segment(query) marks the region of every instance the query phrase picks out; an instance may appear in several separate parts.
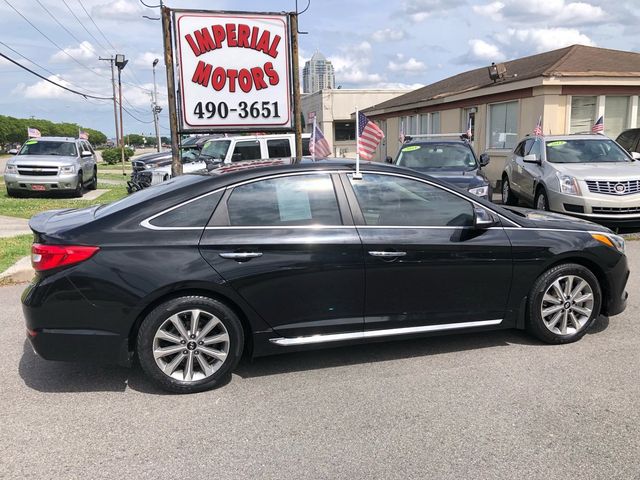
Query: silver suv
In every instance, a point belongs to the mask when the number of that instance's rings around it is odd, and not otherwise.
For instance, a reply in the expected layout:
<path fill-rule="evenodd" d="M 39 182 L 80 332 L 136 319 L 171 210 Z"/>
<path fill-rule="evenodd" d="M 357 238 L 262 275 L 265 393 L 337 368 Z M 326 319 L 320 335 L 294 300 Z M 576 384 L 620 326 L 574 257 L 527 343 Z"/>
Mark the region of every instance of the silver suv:
<path fill-rule="evenodd" d="M 636 161 L 640 156 L 637 152 L 628 153 L 611 139 L 599 134 L 528 137 L 519 142 L 505 165 L 502 177 L 502 199 L 504 204 L 513 205 L 520 200 L 541 210 L 546 210 L 573 215 L 609 224 L 633 223 L 640 222 L 640 162 Z"/>
<path fill-rule="evenodd" d="M 32 139 L 25 142 L 17 154 L 7 162 L 4 174 L 4 180 L 9 196 L 23 196 L 31 192 L 51 193 L 58 192 L 66 192 L 78 197 L 82 196 L 84 186 L 91 190 L 97 188 L 97 176 L 96 155 L 90 143 L 86 140 L 62 137 L 42 137 L 37 139 Z"/>

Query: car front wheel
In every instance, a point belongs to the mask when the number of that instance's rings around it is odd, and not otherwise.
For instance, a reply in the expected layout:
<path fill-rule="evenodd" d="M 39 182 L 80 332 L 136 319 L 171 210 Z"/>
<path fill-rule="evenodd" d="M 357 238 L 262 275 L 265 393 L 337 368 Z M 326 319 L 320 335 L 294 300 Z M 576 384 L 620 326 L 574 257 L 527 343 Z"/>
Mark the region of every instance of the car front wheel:
<path fill-rule="evenodd" d="M 502 203 L 506 205 L 516 205 L 518 202 L 517 198 L 511 189 L 509 180 L 507 176 L 505 176 L 502 181 Z"/>
<path fill-rule="evenodd" d="M 528 308 L 528 328 L 533 335 L 546 343 L 561 344 L 576 341 L 584 335 L 595 319 L 599 315 L 602 299 L 601 289 L 597 279 L 590 270 L 579 264 L 562 264 L 548 270 L 536 280 L 529 297 Z"/>
<path fill-rule="evenodd" d="M 81 198 L 83 194 L 83 176 L 81 172 L 78 175 L 76 188 L 74 190 L 72 194 L 73 197 L 77 198 Z"/>
<path fill-rule="evenodd" d="M 192 393 L 207 390 L 220 385 L 236 366 L 242 355 L 244 340 L 243 328 L 236 314 L 224 304 L 211 298 L 198 296 L 186 296 L 167 301 L 156 308 L 144 319 L 137 336 L 137 353 L 142 368 L 152 381 L 162 389 L 176 393 Z"/>
<path fill-rule="evenodd" d="M 88 184 L 87 189 L 90 190 L 97 190 L 98 180 L 97 168 L 94 168 L 93 175 L 91 182 Z"/>
<path fill-rule="evenodd" d="M 535 199 L 535 208 L 539 210 L 548 211 L 549 211 L 549 205 L 547 196 L 546 191 L 542 188 L 540 188 L 536 194 Z"/>

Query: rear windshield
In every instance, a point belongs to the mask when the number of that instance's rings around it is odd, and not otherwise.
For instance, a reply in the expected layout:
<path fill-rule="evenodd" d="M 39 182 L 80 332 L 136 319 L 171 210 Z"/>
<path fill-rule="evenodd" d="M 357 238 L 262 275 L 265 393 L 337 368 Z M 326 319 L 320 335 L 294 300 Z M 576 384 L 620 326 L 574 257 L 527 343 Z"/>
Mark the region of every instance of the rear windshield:
<path fill-rule="evenodd" d="M 589 163 L 612 162 L 630 162 L 631 160 L 624 150 L 611 140 L 602 138 L 604 139 L 579 139 L 547 141 L 546 148 L 547 160 L 552 163 Z"/>
<path fill-rule="evenodd" d="M 66 156 L 77 156 L 76 147 L 74 142 L 56 141 L 51 141 L 29 140 L 22 147 L 18 155 L 43 155 Z"/>
<path fill-rule="evenodd" d="M 454 143 L 426 143 L 422 144 L 413 144 L 402 147 L 396 164 L 410 168 L 445 170 L 471 170 L 477 168 L 477 163 L 472 151 L 468 146 Z"/>

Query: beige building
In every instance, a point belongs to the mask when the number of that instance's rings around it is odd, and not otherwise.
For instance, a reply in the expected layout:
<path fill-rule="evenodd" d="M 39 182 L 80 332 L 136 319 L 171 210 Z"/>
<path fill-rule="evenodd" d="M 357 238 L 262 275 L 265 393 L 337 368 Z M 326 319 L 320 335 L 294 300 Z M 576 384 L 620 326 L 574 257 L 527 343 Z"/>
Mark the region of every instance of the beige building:
<path fill-rule="evenodd" d="M 624 129 L 640 126 L 640 111 L 637 106 L 640 93 L 640 54 L 636 53 L 575 45 L 561 49 L 505 62 L 506 72 L 495 81 L 490 78 L 487 67 L 471 70 L 424 87 L 366 109 L 364 113 L 379 124 L 387 134 L 387 140 L 379 157 L 395 156 L 399 148 L 399 137 L 402 124 L 405 134 L 444 133 L 465 132 L 470 117 L 473 127 L 473 146 L 477 153 L 487 152 L 492 158 L 486 172 L 493 182 L 500 178 L 505 159 L 520 138 L 532 132 L 541 115 L 544 134 L 560 134 L 588 132 L 598 117 L 604 116 L 605 134 L 614 139 Z"/>
<path fill-rule="evenodd" d="M 314 93 L 302 96 L 302 110 L 305 121 L 305 132 L 311 132 L 314 118 L 337 157 L 344 157 L 355 158 L 356 145 L 355 136 L 355 122 L 353 114 L 356 108 L 363 109 L 372 105 L 382 103 L 409 92 L 406 90 L 358 89 L 325 89 Z M 386 150 L 386 138 L 377 152 L 379 161 L 383 159 L 382 152 Z M 393 136 L 397 136 L 394 131 Z"/>

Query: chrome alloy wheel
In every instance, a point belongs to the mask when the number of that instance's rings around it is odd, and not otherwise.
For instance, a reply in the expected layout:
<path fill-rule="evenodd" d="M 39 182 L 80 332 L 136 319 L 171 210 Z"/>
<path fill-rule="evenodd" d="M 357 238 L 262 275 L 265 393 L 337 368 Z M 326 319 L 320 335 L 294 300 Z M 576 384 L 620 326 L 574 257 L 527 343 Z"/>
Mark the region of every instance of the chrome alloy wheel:
<path fill-rule="evenodd" d="M 544 193 L 540 193 L 538 196 L 536 204 L 536 209 L 546 211 L 547 209 L 547 202 L 546 197 Z"/>
<path fill-rule="evenodd" d="M 509 194 L 510 186 L 508 180 L 504 180 L 502 186 L 502 203 L 506 205 L 509 198 Z"/>
<path fill-rule="evenodd" d="M 571 335 L 581 330 L 592 316 L 594 301 L 593 290 L 587 281 L 578 276 L 572 275 L 560 276 L 549 286 L 543 296 L 541 308 L 541 316 L 545 325 L 552 333 L 560 335 Z"/>
<path fill-rule="evenodd" d="M 152 349 L 155 361 L 160 370 L 166 375 L 180 381 L 193 382 L 205 379 L 217 371 L 222 365 L 228 356 L 230 344 L 228 331 L 220 320 L 215 316 L 203 310 L 194 309 L 180 312 L 171 316 L 161 324 L 154 336 Z"/>

